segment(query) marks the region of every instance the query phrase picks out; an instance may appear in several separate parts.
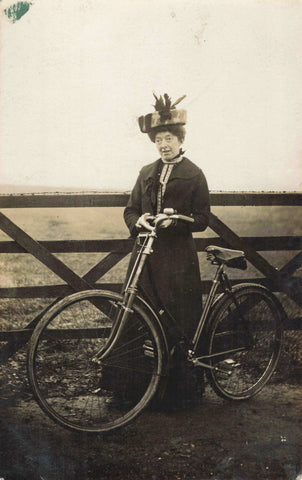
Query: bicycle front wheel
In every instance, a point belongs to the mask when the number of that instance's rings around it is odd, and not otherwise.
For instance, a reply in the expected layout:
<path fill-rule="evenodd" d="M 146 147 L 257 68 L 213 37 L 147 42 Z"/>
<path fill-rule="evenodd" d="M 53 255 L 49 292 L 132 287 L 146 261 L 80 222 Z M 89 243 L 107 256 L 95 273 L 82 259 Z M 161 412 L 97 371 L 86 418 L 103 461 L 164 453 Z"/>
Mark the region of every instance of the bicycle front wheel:
<path fill-rule="evenodd" d="M 224 398 L 235 400 L 242 400 L 247 399 L 257 394 L 270 379 L 276 367 L 280 354 L 282 342 L 282 321 L 284 314 L 283 308 L 274 295 L 267 289 L 259 285 L 247 284 L 236 286 L 233 291 L 233 295 L 223 295 L 213 311 L 209 320 L 208 347 L 209 363 L 210 369 L 207 369 L 207 375 L 210 383 L 216 393 Z"/>
<path fill-rule="evenodd" d="M 29 345 L 28 362 L 28 375 L 36 400 L 47 415 L 62 426 L 78 431 L 89 432 L 106 432 L 117 429 L 129 423 L 146 407 L 156 391 L 162 371 L 163 361 L 163 341 L 155 322 L 135 303 L 120 337 L 110 352 L 102 358 L 101 352 L 105 352 L 110 333 L 121 309 L 122 296 L 114 293 L 97 290 L 89 290 L 68 296 L 56 304 L 39 323 L 34 331 Z"/>

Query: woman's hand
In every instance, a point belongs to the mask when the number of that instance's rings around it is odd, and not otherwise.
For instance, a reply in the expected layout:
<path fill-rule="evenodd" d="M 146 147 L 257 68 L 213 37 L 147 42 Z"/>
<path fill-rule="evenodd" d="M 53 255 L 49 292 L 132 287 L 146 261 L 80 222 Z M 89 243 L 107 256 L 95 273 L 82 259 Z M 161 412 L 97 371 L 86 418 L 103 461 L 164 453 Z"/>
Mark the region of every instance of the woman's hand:
<path fill-rule="evenodd" d="M 161 213 L 156 216 L 155 221 L 154 220 L 155 226 L 160 220 L 160 224 L 159 228 L 167 228 L 176 224 L 176 220 L 174 219 L 167 218 L 167 215 L 163 213 Z M 164 218 L 165 218 L 165 220 L 161 220 Z"/>
<path fill-rule="evenodd" d="M 152 230 L 153 227 L 151 226 L 149 222 L 154 220 L 154 218 L 156 218 L 149 213 L 145 213 L 139 217 L 135 225 L 137 227 L 135 228 L 141 229 L 143 228 L 147 230 Z"/>

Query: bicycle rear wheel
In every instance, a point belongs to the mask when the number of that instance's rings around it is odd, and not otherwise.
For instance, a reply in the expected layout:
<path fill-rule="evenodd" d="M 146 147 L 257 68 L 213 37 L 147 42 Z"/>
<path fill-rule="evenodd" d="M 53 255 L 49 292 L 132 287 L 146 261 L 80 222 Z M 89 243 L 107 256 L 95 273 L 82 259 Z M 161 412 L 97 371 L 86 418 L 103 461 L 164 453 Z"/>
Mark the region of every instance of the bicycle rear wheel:
<path fill-rule="evenodd" d="M 122 427 L 134 419 L 147 405 L 156 391 L 162 371 L 163 359 L 162 337 L 155 323 L 139 306 L 135 304 L 118 342 L 106 358 L 100 361 L 100 352 L 105 350 L 110 333 L 121 308 L 122 297 L 116 293 L 95 290 L 76 293 L 65 298 L 54 306 L 39 323 L 34 331 L 29 345 L 28 362 L 28 375 L 36 400 L 47 415 L 62 426 L 78 431 L 89 432 L 106 432 Z"/>
<path fill-rule="evenodd" d="M 210 383 L 216 393 L 224 398 L 235 400 L 242 400 L 247 399 L 258 393 L 270 379 L 276 367 L 280 354 L 282 342 L 282 321 L 284 314 L 283 308 L 274 295 L 267 289 L 259 285 L 247 284 L 236 286 L 233 291 L 235 295 L 223 295 L 213 311 L 208 323 L 209 327 L 207 340 L 210 369 L 207 369 L 207 375 Z"/>

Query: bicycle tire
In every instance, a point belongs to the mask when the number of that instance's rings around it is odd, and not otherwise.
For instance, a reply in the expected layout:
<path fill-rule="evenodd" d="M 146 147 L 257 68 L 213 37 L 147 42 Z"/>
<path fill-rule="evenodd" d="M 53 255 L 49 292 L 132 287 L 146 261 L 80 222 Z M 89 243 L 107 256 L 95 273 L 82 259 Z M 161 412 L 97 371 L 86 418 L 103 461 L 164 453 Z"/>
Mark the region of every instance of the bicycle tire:
<path fill-rule="evenodd" d="M 53 420 L 64 427 L 81 432 L 99 433 L 112 431 L 128 424 L 146 407 L 156 392 L 163 371 L 164 351 L 162 335 L 154 320 L 138 305 L 134 304 L 130 316 L 119 340 L 105 360 L 101 361 L 95 354 L 105 347 L 117 314 L 122 307 L 122 296 L 113 292 L 98 290 L 89 290 L 76 293 L 66 297 L 49 310 L 36 327 L 29 343 L 27 366 L 29 381 L 36 400 L 45 413 Z"/>
<path fill-rule="evenodd" d="M 255 284 L 241 284 L 233 287 L 233 294 L 239 305 L 239 311 L 233 299 L 229 294 L 224 294 L 218 301 L 209 317 L 206 343 L 209 357 L 209 368 L 206 372 L 209 382 L 215 392 L 225 399 L 238 400 L 245 400 L 257 394 L 266 384 L 274 373 L 280 354 L 282 346 L 284 310 L 277 298 L 265 287 Z M 213 358 L 209 356 L 217 354 Z"/>

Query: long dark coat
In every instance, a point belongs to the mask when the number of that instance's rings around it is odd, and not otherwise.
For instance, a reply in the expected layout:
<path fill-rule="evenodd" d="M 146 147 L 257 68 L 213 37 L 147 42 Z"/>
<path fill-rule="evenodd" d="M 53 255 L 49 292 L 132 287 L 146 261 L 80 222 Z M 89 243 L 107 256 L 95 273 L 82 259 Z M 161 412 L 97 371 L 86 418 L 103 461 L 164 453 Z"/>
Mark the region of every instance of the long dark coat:
<path fill-rule="evenodd" d="M 148 257 L 148 261 L 141 280 L 141 287 L 146 295 L 158 308 L 162 307 L 174 317 L 178 325 L 187 335 L 191 336 L 201 315 L 202 307 L 202 292 L 198 259 L 192 232 L 205 230 L 208 225 L 210 208 L 209 207 L 209 193 L 206 179 L 200 168 L 184 157 L 181 162 L 175 165 L 169 178 L 162 204 L 162 208 L 173 208 L 180 214 L 190 216 L 194 219 L 194 223 L 190 224 L 179 221 L 176 225 L 159 231 L 158 238 L 153 245 L 154 253 Z M 124 218 L 132 236 L 136 236 L 138 231 L 135 225 L 139 217 L 144 213 L 156 214 L 158 183 L 162 165 L 161 158 L 153 163 L 142 168 L 124 212 Z M 134 247 L 130 264 L 129 272 L 135 256 L 136 247 Z M 167 330 L 170 325 L 164 325 Z"/>

